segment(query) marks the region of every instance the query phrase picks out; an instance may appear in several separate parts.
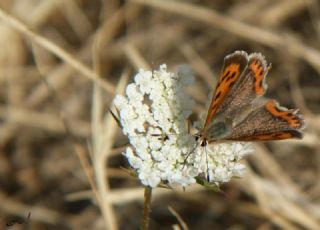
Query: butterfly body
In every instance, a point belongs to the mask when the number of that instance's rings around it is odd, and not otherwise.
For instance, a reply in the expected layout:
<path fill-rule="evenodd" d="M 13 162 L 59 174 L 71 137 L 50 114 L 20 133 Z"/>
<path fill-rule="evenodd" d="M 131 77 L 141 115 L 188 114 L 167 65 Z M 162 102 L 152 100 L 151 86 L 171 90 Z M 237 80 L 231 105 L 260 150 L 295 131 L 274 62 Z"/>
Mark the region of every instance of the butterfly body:
<path fill-rule="evenodd" d="M 204 125 L 200 132 L 196 135 L 196 139 L 200 141 L 200 145 L 204 146 L 210 143 L 215 142 L 231 140 L 236 141 L 258 141 L 279 140 L 293 138 L 302 138 L 302 133 L 301 131 L 304 127 L 304 120 L 301 114 L 296 110 L 290 110 L 280 106 L 275 100 L 264 98 L 267 87 L 265 79 L 270 68 L 265 61 L 264 56 L 259 53 L 254 53 L 249 55 L 243 51 L 237 51 L 232 54 L 226 56 L 219 80 L 212 98 Z"/>

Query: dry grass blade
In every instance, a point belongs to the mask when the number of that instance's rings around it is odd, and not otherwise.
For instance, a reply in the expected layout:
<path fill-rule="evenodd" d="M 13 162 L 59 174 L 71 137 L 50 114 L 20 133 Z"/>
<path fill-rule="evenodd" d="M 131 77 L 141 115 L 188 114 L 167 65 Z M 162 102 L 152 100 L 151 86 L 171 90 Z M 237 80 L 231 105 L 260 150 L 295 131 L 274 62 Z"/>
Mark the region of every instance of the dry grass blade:
<path fill-rule="evenodd" d="M 20 32 L 27 36 L 36 43 L 53 53 L 77 70 L 90 80 L 95 81 L 109 93 L 113 93 L 113 86 L 109 83 L 99 78 L 97 78 L 94 72 L 86 66 L 78 61 L 70 54 L 55 44 L 51 42 L 47 39 L 41 36 L 36 34 L 29 29 L 23 24 L 14 18 L 10 15 L 6 13 L 0 8 L 0 18 L 9 24 L 14 28 Z"/>
<path fill-rule="evenodd" d="M 187 225 L 180 215 L 178 215 L 180 214 L 176 212 L 172 207 L 168 207 L 169 210 L 172 214 L 173 215 L 175 216 L 182 228 L 182 229 L 187 230 L 189 229 Z"/>
<path fill-rule="evenodd" d="M 93 142 L 94 146 L 93 147 L 94 151 L 93 156 L 93 166 L 96 174 L 98 191 L 102 200 L 99 204 L 103 214 L 104 220 L 108 229 L 118 229 L 115 215 L 111 204 L 109 198 L 110 191 L 109 186 L 105 178 L 109 177 L 108 176 L 106 168 L 109 153 L 111 150 L 117 129 L 117 125 L 114 121 L 112 116 L 107 112 L 105 123 L 101 118 L 101 100 L 99 95 L 99 91 L 95 85 L 96 90 L 94 98 L 93 111 Z M 121 77 L 116 92 L 122 92 L 127 83 L 129 75 L 128 76 L 128 71 L 124 71 Z"/>
<path fill-rule="evenodd" d="M 313 0 L 295 0 L 293 1 L 282 1 L 276 2 L 270 7 L 261 14 L 258 16 L 262 17 L 258 20 L 261 20 L 262 24 L 268 27 L 273 27 L 278 26 L 290 17 L 290 16 L 295 15 L 311 5 L 312 1 Z"/>
<path fill-rule="evenodd" d="M 32 216 L 32 219 L 45 223 L 56 224 L 60 222 L 64 222 L 64 217 L 57 212 L 53 210 L 39 206 L 40 207 L 33 207 L 33 206 L 17 202 L 13 200 L 1 193 L 0 192 L 0 197 L 1 205 L 0 209 L 5 212 L 11 213 L 11 214 L 23 217 L 27 216 L 26 215 L 26 211 L 30 211 Z"/>
<path fill-rule="evenodd" d="M 124 47 L 124 51 L 127 57 L 132 64 L 135 68 L 136 69 L 142 68 L 146 70 L 149 69 L 150 69 L 150 67 L 146 60 L 145 60 L 134 45 L 130 44 L 126 44 Z"/>
<path fill-rule="evenodd" d="M 308 213 L 301 207 L 294 202 L 291 201 L 286 195 L 282 193 L 282 187 L 279 187 L 275 184 L 270 181 L 260 179 L 251 172 L 249 177 L 250 179 L 250 183 L 255 194 L 261 206 L 262 210 L 264 210 L 266 214 L 271 216 L 274 221 L 278 224 L 281 224 L 278 222 L 279 218 L 283 218 L 282 223 L 285 219 L 287 223 L 286 226 L 281 226 L 286 228 L 290 226 L 289 230 L 295 227 L 287 220 L 295 222 L 304 227 L 308 229 L 319 229 L 320 227 L 319 223 Z"/>
<path fill-rule="evenodd" d="M 194 20 L 203 22 L 217 28 L 228 32 L 238 36 L 273 48 L 282 49 L 285 47 L 291 54 L 308 62 L 320 72 L 320 52 L 302 43 L 290 35 L 285 35 L 281 36 L 274 32 L 249 25 L 223 15 L 212 9 L 209 9 L 186 3 L 174 1 L 145 0 L 144 0 L 130 0 L 133 2 L 144 4 L 155 8 L 180 15 Z"/>
<path fill-rule="evenodd" d="M 168 12 L 173 13 L 195 20 L 203 22 L 236 35 L 250 40 L 270 46 L 275 48 L 283 44 L 283 40 L 280 36 L 269 31 L 245 24 L 241 22 L 220 14 L 213 9 L 207 9 L 207 8 L 182 2 L 174 1 L 147 0 L 130 0 L 130 1 L 150 6 L 156 9 L 163 10 Z"/>
<path fill-rule="evenodd" d="M 14 123 L 16 124 L 30 126 L 38 129 L 42 129 L 53 133 L 60 134 L 66 133 L 64 127 L 60 117 L 50 114 L 46 113 L 42 113 L 26 109 L 23 109 L 19 107 L 13 107 L 5 106 L 7 107 L 0 106 L 0 117 L 6 120 L 10 123 Z M 72 120 L 74 121 L 70 121 L 70 130 L 73 135 L 80 137 L 88 137 L 90 133 L 90 124 L 85 121 L 76 120 Z"/>

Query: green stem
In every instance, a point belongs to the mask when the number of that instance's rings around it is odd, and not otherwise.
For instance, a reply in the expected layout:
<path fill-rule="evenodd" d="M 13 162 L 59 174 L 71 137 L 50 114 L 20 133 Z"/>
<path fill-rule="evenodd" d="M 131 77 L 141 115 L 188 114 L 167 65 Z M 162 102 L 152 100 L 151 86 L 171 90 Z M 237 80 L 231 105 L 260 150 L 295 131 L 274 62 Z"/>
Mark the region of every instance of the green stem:
<path fill-rule="evenodd" d="M 152 188 L 148 186 L 146 186 L 144 190 L 144 202 L 143 217 L 141 225 L 141 230 L 147 230 L 149 226 L 149 219 L 150 209 L 152 193 Z"/>

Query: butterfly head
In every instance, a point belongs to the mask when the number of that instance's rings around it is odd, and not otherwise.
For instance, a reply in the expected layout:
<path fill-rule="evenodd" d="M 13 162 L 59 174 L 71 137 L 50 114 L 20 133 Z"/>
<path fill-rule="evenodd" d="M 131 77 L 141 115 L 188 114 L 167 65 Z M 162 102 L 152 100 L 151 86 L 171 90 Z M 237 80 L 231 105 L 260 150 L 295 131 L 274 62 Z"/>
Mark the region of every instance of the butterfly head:
<path fill-rule="evenodd" d="M 195 137 L 195 141 L 198 142 L 201 147 L 204 147 L 208 145 L 208 141 L 207 139 L 203 134 L 199 133 L 194 136 Z"/>
<path fill-rule="evenodd" d="M 208 125 L 203 127 L 203 129 L 198 132 L 195 136 L 195 140 L 199 143 L 199 145 L 203 147 L 206 146 L 211 143 L 216 142 L 223 140 L 232 133 L 232 123 L 231 119 L 230 121 L 226 119 L 220 119 L 218 118 L 217 120 L 213 122 Z"/>

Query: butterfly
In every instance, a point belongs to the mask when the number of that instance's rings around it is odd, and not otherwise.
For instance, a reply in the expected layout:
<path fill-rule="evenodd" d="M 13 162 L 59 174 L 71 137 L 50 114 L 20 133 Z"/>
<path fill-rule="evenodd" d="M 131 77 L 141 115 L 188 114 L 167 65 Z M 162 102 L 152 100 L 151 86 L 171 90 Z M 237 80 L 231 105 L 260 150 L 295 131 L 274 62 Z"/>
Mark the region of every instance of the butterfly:
<path fill-rule="evenodd" d="M 244 51 L 237 51 L 225 57 L 223 67 L 209 107 L 203 127 L 196 135 L 196 140 L 199 140 L 200 146 L 205 146 L 210 143 L 229 140 L 232 141 L 261 141 L 280 140 L 294 138 L 302 139 L 302 131 L 305 126 L 305 121 L 298 109 L 287 109 L 279 105 L 276 100 L 270 99 L 263 97 L 267 89 L 265 79 L 270 68 L 267 63 L 264 57 L 261 53 L 253 53 L 249 55 Z"/>

